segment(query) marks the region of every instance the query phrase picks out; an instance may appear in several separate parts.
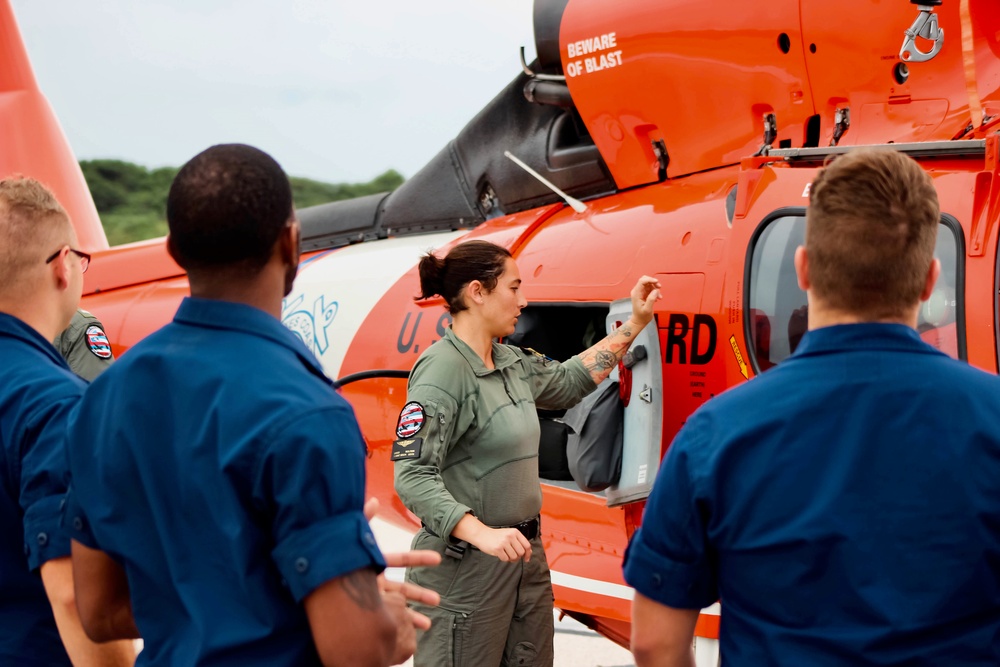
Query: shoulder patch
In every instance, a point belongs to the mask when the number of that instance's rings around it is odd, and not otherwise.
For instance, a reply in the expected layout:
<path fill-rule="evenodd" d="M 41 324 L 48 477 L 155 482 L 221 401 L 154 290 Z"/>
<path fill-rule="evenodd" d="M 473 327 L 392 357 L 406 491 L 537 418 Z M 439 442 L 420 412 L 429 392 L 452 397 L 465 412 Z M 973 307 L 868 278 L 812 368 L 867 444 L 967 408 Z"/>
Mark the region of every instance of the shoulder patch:
<path fill-rule="evenodd" d="M 396 430 L 397 437 L 401 439 L 410 438 L 418 433 L 424 426 L 426 419 L 426 413 L 424 407 L 418 402 L 413 401 L 406 404 L 401 411 L 397 425 Z"/>
<path fill-rule="evenodd" d="M 109 341 L 101 326 L 91 325 L 86 330 L 85 335 L 88 348 L 94 355 L 101 359 L 111 359 L 112 353 Z"/>
<path fill-rule="evenodd" d="M 391 461 L 419 458 L 423 439 L 422 437 L 402 439 L 394 441 L 391 453 Z"/>

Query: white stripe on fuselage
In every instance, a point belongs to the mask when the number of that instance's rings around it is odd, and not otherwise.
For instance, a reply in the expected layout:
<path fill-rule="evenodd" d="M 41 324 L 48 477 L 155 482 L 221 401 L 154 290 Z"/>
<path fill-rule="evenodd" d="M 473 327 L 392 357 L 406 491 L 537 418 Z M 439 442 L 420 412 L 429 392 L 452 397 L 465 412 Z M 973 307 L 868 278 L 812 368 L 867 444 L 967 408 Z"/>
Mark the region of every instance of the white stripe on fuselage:
<path fill-rule="evenodd" d="M 439 247 L 467 232 L 459 231 L 365 242 L 339 249 L 314 259 L 302 268 L 292 291 L 282 304 L 282 322 L 300 337 L 320 360 L 327 375 L 337 379 L 347 351 L 362 324 L 382 297 L 417 263 L 421 254 Z"/>

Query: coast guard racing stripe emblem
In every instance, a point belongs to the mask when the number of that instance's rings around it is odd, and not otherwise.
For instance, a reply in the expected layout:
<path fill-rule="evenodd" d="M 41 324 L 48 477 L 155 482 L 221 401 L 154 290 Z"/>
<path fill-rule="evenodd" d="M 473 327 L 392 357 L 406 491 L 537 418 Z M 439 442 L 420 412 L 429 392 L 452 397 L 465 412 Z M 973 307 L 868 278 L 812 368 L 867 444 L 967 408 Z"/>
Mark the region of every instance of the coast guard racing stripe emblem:
<path fill-rule="evenodd" d="M 87 328 L 85 333 L 86 337 L 86 341 L 89 349 L 94 355 L 102 359 L 111 359 L 112 353 L 109 341 L 104 331 L 99 326 L 93 325 Z"/>
<path fill-rule="evenodd" d="M 425 422 L 425 411 L 422 405 L 417 402 L 410 402 L 405 405 L 400 414 L 396 430 L 397 437 L 401 439 L 410 438 L 420 431 Z"/>

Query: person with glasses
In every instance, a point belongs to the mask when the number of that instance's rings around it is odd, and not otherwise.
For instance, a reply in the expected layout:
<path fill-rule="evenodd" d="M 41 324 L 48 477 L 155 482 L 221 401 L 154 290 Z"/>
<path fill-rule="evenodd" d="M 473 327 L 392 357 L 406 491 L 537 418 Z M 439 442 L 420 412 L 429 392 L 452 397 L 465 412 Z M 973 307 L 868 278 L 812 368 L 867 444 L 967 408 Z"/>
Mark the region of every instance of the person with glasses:
<path fill-rule="evenodd" d="M 75 604 L 69 539 L 60 528 L 60 506 L 65 495 L 67 470 L 64 446 L 68 416 L 81 399 L 86 384 L 75 376 L 50 342 L 67 326 L 79 303 L 89 256 L 75 248 L 77 238 L 65 210 L 45 187 L 31 178 L 0 179 L 0 629 L 0 665 L 125 665 L 133 663 L 136 654 L 130 641 L 97 646 L 84 635 Z"/>

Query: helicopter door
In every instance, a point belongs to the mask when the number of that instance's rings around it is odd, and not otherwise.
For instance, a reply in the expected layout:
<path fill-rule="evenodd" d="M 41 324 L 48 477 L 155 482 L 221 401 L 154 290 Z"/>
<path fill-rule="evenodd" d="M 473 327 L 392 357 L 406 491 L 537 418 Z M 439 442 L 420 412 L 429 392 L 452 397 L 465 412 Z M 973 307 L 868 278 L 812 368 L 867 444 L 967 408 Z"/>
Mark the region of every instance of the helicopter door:
<path fill-rule="evenodd" d="M 606 490 L 607 506 L 617 506 L 646 498 L 649 494 L 660 463 L 663 400 L 660 349 L 655 322 L 640 332 L 623 362 L 611 375 L 611 379 L 618 382 L 624 402 L 623 450 L 620 481 Z M 630 298 L 612 302 L 606 319 L 606 330 L 608 334 L 630 318 L 632 308 Z"/>

